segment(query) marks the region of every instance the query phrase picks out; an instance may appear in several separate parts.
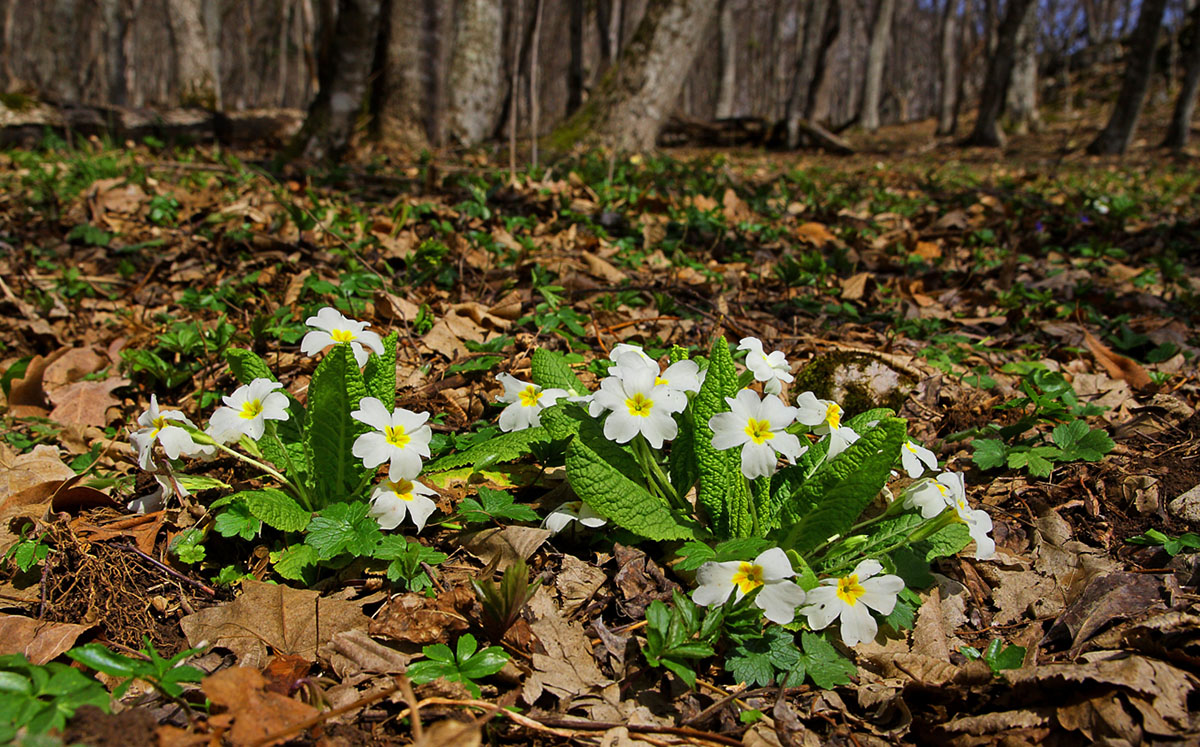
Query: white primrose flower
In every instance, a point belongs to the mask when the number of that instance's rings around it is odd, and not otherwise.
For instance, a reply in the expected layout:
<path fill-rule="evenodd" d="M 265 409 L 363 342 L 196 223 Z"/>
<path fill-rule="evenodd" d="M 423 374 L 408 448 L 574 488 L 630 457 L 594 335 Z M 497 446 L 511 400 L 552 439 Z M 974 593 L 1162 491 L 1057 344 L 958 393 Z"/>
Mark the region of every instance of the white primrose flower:
<path fill-rule="evenodd" d="M 901 448 L 901 463 L 910 478 L 916 479 L 922 476 L 926 470 L 937 471 L 938 467 L 936 456 L 928 449 L 910 440 L 904 442 Z"/>
<path fill-rule="evenodd" d="M 398 407 L 390 413 L 379 399 L 372 397 L 365 397 L 360 400 L 360 409 L 350 413 L 353 418 L 375 429 L 358 437 L 352 447 L 352 454 L 361 459 L 367 468 L 374 468 L 385 462 L 389 462 L 388 478 L 393 481 L 412 480 L 420 473 L 423 457 L 430 457 L 429 442 L 433 433 L 426 423 L 430 413 L 417 413 Z"/>
<path fill-rule="evenodd" d="M 610 359 L 619 364 L 610 368 L 609 374 L 621 378 L 631 369 L 643 365 L 651 369 L 656 376 L 655 383 L 665 385 L 671 389 L 683 392 L 698 392 L 702 382 L 698 365 L 692 360 L 680 360 L 660 372 L 658 363 L 647 355 L 641 348 L 625 343 L 618 343 L 610 353 Z"/>
<path fill-rule="evenodd" d="M 223 397 L 224 406 L 218 408 L 211 417 L 208 432 L 214 439 L 224 443 L 238 440 L 244 435 L 256 441 L 263 436 L 266 420 L 288 420 L 288 399 L 286 394 L 274 390 L 282 388 L 283 384 L 264 378 L 256 378 L 249 384 L 241 386 L 230 395 Z"/>
<path fill-rule="evenodd" d="M 797 398 L 797 421 L 812 428 L 814 433 L 818 435 L 828 434 L 830 439 L 828 458 L 834 458 L 857 440 L 859 436 L 853 429 L 841 425 L 842 409 L 840 405 L 831 401 L 818 399 L 812 392 L 804 392 Z"/>
<path fill-rule="evenodd" d="M 610 375 L 601 382 L 601 388 L 593 396 L 589 411 L 595 418 L 606 410 L 611 411 L 605 420 L 604 436 L 618 443 L 628 443 L 640 432 L 654 449 L 660 449 L 665 441 L 675 439 L 678 428 L 672 415 L 683 410 L 687 404 L 687 398 L 682 392 L 656 382 L 656 365 L 652 368 L 645 365 L 632 354 L 626 354 L 617 362 L 623 369 L 621 376 Z"/>
<path fill-rule="evenodd" d="M 430 496 L 437 496 L 436 492 L 418 481 L 406 479 L 395 480 L 387 479 L 375 487 L 371 495 L 369 515 L 375 518 L 381 529 L 388 530 L 395 529 L 406 517 L 410 517 L 419 534 L 430 516 L 436 510 L 436 505 Z"/>
<path fill-rule="evenodd" d="M 909 509 L 917 508 L 924 519 L 931 519 L 942 513 L 946 508 L 954 506 L 957 500 L 961 499 L 965 501 L 965 487 L 962 474 L 954 472 L 942 472 L 936 479 L 924 478 L 906 487 L 902 493 L 903 499 L 903 507 Z"/>
<path fill-rule="evenodd" d="M 369 323 L 348 319 L 332 307 L 324 307 L 314 316 L 307 318 L 305 324 L 315 329 L 306 334 L 301 343 L 301 351 L 306 355 L 314 355 L 330 345 L 341 343 L 350 343 L 357 365 L 362 368 L 366 363 L 369 356 L 364 346 L 379 355 L 383 355 L 383 345 L 380 337 L 377 333 L 367 330 Z"/>
<path fill-rule="evenodd" d="M 157 469 L 153 457 L 153 447 L 156 442 L 160 444 L 169 459 L 176 459 L 182 456 L 193 456 L 212 453 L 215 447 L 197 444 L 187 430 L 175 422 L 195 428 L 194 424 L 179 410 L 160 410 L 155 395 L 152 394 L 148 409 L 139 416 L 137 423 L 141 427 L 130 435 L 131 441 L 138 452 L 138 463 L 142 470 L 151 471 Z"/>
<path fill-rule="evenodd" d="M 759 339 L 752 337 L 741 338 L 737 349 L 747 351 L 745 364 L 753 373 L 756 381 L 763 382 L 763 391 L 768 394 L 780 394 L 782 387 L 782 383 L 790 383 L 795 379 L 790 372 L 790 366 L 783 352 L 777 350 L 769 354 L 765 353 L 762 343 Z"/>
<path fill-rule="evenodd" d="M 607 520 L 595 512 L 592 508 L 582 501 L 571 501 L 560 506 L 549 513 L 542 522 L 542 527 L 549 530 L 554 534 L 558 534 L 566 528 L 573 522 L 577 522 L 583 526 L 592 529 L 605 525 Z"/>
<path fill-rule="evenodd" d="M 842 641 L 849 647 L 875 638 L 878 628 L 870 609 L 885 615 L 890 614 L 895 606 L 899 592 L 905 587 L 902 579 L 892 574 L 877 576 L 883 567 L 877 560 L 867 559 L 859 563 L 851 573 L 840 578 L 823 579 L 820 586 L 808 592 L 808 603 L 800 612 L 807 617 L 809 626 L 814 631 L 823 629 L 840 617 Z"/>
<path fill-rule="evenodd" d="M 508 373 L 501 373 L 495 378 L 503 384 L 505 391 L 498 401 L 510 404 L 502 412 L 499 419 L 499 426 L 503 432 L 521 430 L 540 425 L 540 414 L 542 410 L 554 404 L 558 399 L 568 397 L 568 392 L 559 388 L 544 389 L 534 384 L 521 381 Z"/>
<path fill-rule="evenodd" d="M 965 524 L 972 539 L 976 545 L 975 560 L 986 560 L 992 558 L 995 554 L 995 543 L 988 533 L 994 528 L 990 517 L 985 511 L 977 509 L 971 509 L 964 496 L 955 500 L 953 506 L 959 521 Z"/>
<path fill-rule="evenodd" d="M 704 606 L 723 605 L 732 591 L 737 601 L 756 589 L 761 588 L 753 603 L 761 609 L 768 620 L 780 624 L 787 624 L 793 621 L 796 608 L 805 601 L 805 591 L 789 579 L 795 574 L 784 551 L 777 547 L 762 552 L 752 561 L 707 562 L 697 570 L 696 579 L 699 584 L 692 596 L 695 603 Z"/>
<path fill-rule="evenodd" d="M 126 504 L 127 510 L 133 513 L 140 514 L 151 513 L 163 508 L 167 499 L 175 495 L 186 497 L 190 495 L 189 491 L 175 479 L 174 475 L 169 469 L 163 468 L 160 472 L 152 474 L 157 484 L 156 489 L 147 495 L 136 497 Z"/>
<path fill-rule="evenodd" d="M 733 398 L 724 398 L 732 410 L 715 414 L 710 419 L 708 425 L 714 434 L 711 443 L 714 448 L 720 450 L 741 446 L 741 472 L 749 479 L 775 474 L 778 461 L 777 452 L 794 464 L 796 459 L 807 450 L 796 436 L 783 430 L 795 420 L 796 408 L 785 405 L 777 396 L 769 395 L 762 398 L 751 390 L 743 389 Z"/>

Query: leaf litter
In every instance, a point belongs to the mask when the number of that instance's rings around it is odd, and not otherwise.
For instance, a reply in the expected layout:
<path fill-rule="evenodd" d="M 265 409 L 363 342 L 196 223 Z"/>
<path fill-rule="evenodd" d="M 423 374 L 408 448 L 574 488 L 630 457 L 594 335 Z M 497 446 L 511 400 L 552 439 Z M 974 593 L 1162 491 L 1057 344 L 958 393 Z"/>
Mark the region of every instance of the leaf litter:
<path fill-rule="evenodd" d="M 0 446 L 0 552 L 31 528 L 56 546 L 40 578 L 6 569 L 0 584 L 7 644 L 46 658 L 78 636 L 136 648 L 147 634 L 165 654 L 203 643 L 224 654 L 203 656 L 211 714 L 192 721 L 160 701 L 155 712 L 162 744 L 219 739 L 242 745 L 326 735 L 358 743 L 477 741 L 485 729 L 492 743 L 990 744 L 1052 741 L 1191 742 L 1198 734 L 1193 694 L 1200 655 L 1193 556 L 1124 542 L 1150 528 L 1178 535 L 1197 523 L 1183 498 L 1200 483 L 1194 255 L 1164 248 L 1195 240 L 1194 171 L 1131 161 L 1119 176 L 1081 161 L 1052 174 L 1035 162 L 948 165 L 898 158 L 879 171 L 874 161 L 679 153 L 666 177 L 621 164 L 647 190 L 617 199 L 586 159 L 508 183 L 474 167 L 388 193 L 360 174 L 292 174 L 283 186 L 226 161 L 186 185 L 187 170 L 92 178 L 51 216 L 7 161 L 9 240 L 41 249 L 3 256 L 5 439 Z M 941 560 L 911 631 L 887 631 L 855 650 L 859 674 L 846 686 L 747 689 L 702 670 L 697 691 L 643 664 L 636 646 L 645 609 L 688 582 L 639 548 L 515 525 L 466 534 L 440 528 L 421 540 L 453 556 L 435 577 L 434 595 L 387 593 L 387 581 L 349 568 L 309 590 L 274 584 L 263 547 L 231 559 L 251 573 L 231 590 L 175 560 L 167 546 L 204 520 L 207 493 L 134 524 L 62 489 L 77 473 L 108 477 L 85 487 L 124 504 L 138 491 L 124 430 L 152 391 L 170 392 L 189 414 L 205 410 L 231 383 L 219 355 L 222 321 L 270 359 L 292 396 L 303 396 L 313 367 L 294 351 L 299 310 L 339 292 L 379 328 L 401 330 L 397 405 L 446 411 L 438 432 L 448 438 L 495 416 L 493 373 L 523 374 L 537 345 L 601 358 L 619 341 L 699 346 L 717 328 L 754 335 L 804 363 L 839 350 L 862 351 L 914 380 L 901 399 L 915 435 L 960 469 L 996 524 L 997 561 Z M 1082 401 L 1096 404 L 1118 447 L 1102 461 L 1059 463 L 1048 480 L 1017 469 L 980 470 L 963 432 L 1018 420 L 996 407 L 1020 395 L 1029 362 L 1064 374 Z M 401 675 L 423 646 L 483 628 L 469 578 L 498 572 L 523 559 L 543 581 L 521 614 L 526 634 L 504 638 L 513 664 L 485 683 L 481 701 L 449 682 L 407 686 Z M 554 476 L 500 466 L 465 466 L 443 485 L 449 507 L 489 485 L 537 502 Z M 996 674 L 961 651 L 997 640 L 1025 648 L 1022 666 Z M 179 199 L 175 223 L 151 223 L 147 206 L 157 194 Z M 1129 210 L 1096 214 L 1087 207 L 1105 189 L 1128 198 Z M 130 174 L 164 158 L 140 147 L 120 152 Z M 77 153 L 47 151 L 42 157 L 76 170 L 99 145 Z M 227 483 L 233 467 L 219 458 L 198 468 L 203 476 Z"/>

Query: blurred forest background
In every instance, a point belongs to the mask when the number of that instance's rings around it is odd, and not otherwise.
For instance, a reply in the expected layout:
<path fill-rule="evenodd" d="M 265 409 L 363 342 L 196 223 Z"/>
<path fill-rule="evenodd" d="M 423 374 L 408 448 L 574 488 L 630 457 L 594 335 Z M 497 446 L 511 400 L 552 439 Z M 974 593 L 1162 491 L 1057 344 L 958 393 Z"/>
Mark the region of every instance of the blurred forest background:
<path fill-rule="evenodd" d="M 870 133 L 883 125 L 933 119 L 939 135 L 956 135 L 978 145 L 1001 145 L 1004 131 L 1038 129 L 1045 119 L 1089 111 L 1109 123 L 1088 149 L 1098 153 L 1123 153 L 1146 101 L 1175 111 L 1164 145 L 1185 146 L 1200 78 L 1200 44 L 1195 43 L 1200 9 L 1195 0 L 38 0 L 0 0 L 0 85 L 4 92 L 1 123 L 13 126 L 39 122 L 21 113 L 44 101 L 52 118 L 79 104 L 129 119 L 126 109 L 195 107 L 237 119 L 239 112 L 279 109 L 307 111 L 308 126 L 292 143 L 292 153 L 320 157 L 341 154 L 356 131 L 414 149 L 528 139 L 535 133 L 556 150 L 584 140 L 626 151 L 676 143 L 843 147 L 839 134 L 857 126 Z M 1071 85 L 1081 74 L 1094 72 L 1086 86 Z"/>

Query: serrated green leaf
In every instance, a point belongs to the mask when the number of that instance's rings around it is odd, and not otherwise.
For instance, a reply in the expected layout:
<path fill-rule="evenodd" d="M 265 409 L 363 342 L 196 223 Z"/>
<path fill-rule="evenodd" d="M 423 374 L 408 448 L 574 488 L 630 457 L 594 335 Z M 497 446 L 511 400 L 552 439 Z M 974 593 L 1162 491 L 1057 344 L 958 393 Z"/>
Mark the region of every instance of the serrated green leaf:
<path fill-rule="evenodd" d="M 543 348 L 539 348 L 534 351 L 531 360 L 531 378 L 536 385 L 544 389 L 557 388 L 582 396 L 588 393 L 582 382 L 559 353 Z"/>
<path fill-rule="evenodd" d="M 679 495 L 686 495 L 696 483 L 699 477 L 695 449 L 695 429 L 692 408 L 689 407 L 675 416 L 678 424 L 678 433 L 671 446 L 668 461 L 668 473 L 671 484 Z"/>
<path fill-rule="evenodd" d="M 886 418 L 895 416 L 895 412 L 889 408 L 883 407 L 870 409 L 864 412 L 860 413 L 847 421 L 843 424 L 856 432 L 861 432 L 869 429 L 869 424 L 876 423 Z"/>
<path fill-rule="evenodd" d="M 514 503 L 512 494 L 480 486 L 478 490 L 478 500 L 467 498 L 460 503 L 458 510 L 460 517 L 468 523 L 485 522 L 499 520 L 512 521 L 535 521 L 539 518 L 536 512 L 527 505 Z"/>
<path fill-rule="evenodd" d="M 235 378 L 242 384 L 250 384 L 254 379 L 263 378 L 273 381 L 277 380 L 265 361 L 251 350 L 239 348 L 228 348 L 225 352 L 225 358 Z"/>
<path fill-rule="evenodd" d="M 576 436 L 579 431 L 580 424 L 590 418 L 585 409 L 578 404 L 563 401 L 543 410 L 541 416 L 542 427 L 546 428 L 548 434 L 554 441 L 566 441 Z"/>
<path fill-rule="evenodd" d="M 627 530 L 652 540 L 690 539 L 694 537 L 694 529 L 686 524 L 686 519 L 679 517 L 664 503 L 631 477 L 641 474 L 641 468 L 627 452 L 606 438 L 599 423 L 590 419 L 581 424 L 579 435 L 569 443 L 566 459 L 567 479 L 577 495 L 598 513 Z"/>
<path fill-rule="evenodd" d="M 464 466 L 477 466 L 484 468 L 493 464 L 514 461 L 530 454 L 533 443 L 550 443 L 550 437 L 545 427 L 539 426 L 531 428 L 504 433 L 472 446 L 464 451 L 444 456 L 426 465 L 424 471 L 435 472 L 458 468 Z"/>
<path fill-rule="evenodd" d="M 853 675 L 857 672 L 855 665 L 841 654 L 837 649 L 822 636 L 807 631 L 802 634 L 803 659 L 807 673 L 817 687 L 824 689 L 831 689 L 838 686 L 849 684 Z"/>
<path fill-rule="evenodd" d="M 284 532 L 299 532 L 307 528 L 311 519 L 310 512 L 301 507 L 291 496 L 281 490 L 268 488 L 260 490 L 244 491 L 242 495 L 251 514 L 269 526 Z"/>
<path fill-rule="evenodd" d="M 309 487 L 319 506 L 327 506 L 351 498 L 366 470 L 360 460 L 352 455 L 352 447 L 356 438 L 367 430 L 367 426 L 351 418 L 351 412 L 358 408 L 361 398 L 366 395 L 366 386 L 348 343 L 340 343 L 332 348 L 319 364 L 312 377 L 308 391 L 309 401 L 304 438 L 305 447 L 312 470 Z"/>
<path fill-rule="evenodd" d="M 686 543 L 675 552 L 681 560 L 673 566 L 678 570 L 687 571 L 696 570 L 706 562 L 714 560 L 716 555 L 712 548 L 707 544 L 699 541 L 692 541 Z"/>
<path fill-rule="evenodd" d="M 1056 426 L 1052 433 L 1053 442 L 1062 450 L 1060 461 L 1098 461 L 1113 449 L 1115 444 L 1105 431 L 1090 428 L 1082 419 Z"/>
<path fill-rule="evenodd" d="M 1039 446 L 1037 447 L 1018 447 L 1011 450 L 1008 456 L 1007 464 L 1009 468 L 1017 469 L 1026 468 L 1032 476 L 1041 477 L 1049 476 L 1053 469 L 1053 462 L 1061 456 L 1061 452 L 1057 447 L 1049 446 Z"/>
<path fill-rule="evenodd" d="M 710 419 L 718 413 L 730 410 L 724 398 L 735 396 L 738 388 L 738 379 L 727 341 L 721 336 L 712 341 L 710 361 L 705 380 L 690 406 L 694 424 L 694 438 L 693 445 L 698 476 L 697 500 L 708 515 L 715 535 L 724 538 L 749 536 L 753 530 L 753 518 L 750 511 L 751 494 L 741 471 L 739 449 L 719 451 L 712 447 L 713 432 L 709 426 Z"/>
<path fill-rule="evenodd" d="M 374 518 L 368 516 L 369 506 L 363 502 L 330 504 L 310 522 L 305 543 L 316 550 L 321 560 L 328 560 L 343 553 L 362 557 L 371 555 L 383 536 Z"/>
<path fill-rule="evenodd" d="M 973 439 L 972 444 L 973 451 L 972 460 L 982 469 L 993 469 L 1006 465 L 1009 448 L 1000 439 Z"/>
<path fill-rule="evenodd" d="M 221 513 L 216 516 L 213 526 L 218 533 L 225 537 L 239 536 L 243 539 L 248 541 L 253 539 L 261 529 L 261 523 L 259 519 L 253 516 L 239 493 L 236 500 L 229 503 Z"/>
<path fill-rule="evenodd" d="M 363 371 L 364 382 L 369 395 L 380 400 L 390 411 L 394 405 L 396 397 L 396 357 L 398 341 L 398 332 L 394 331 L 382 339 L 383 355 L 370 355 Z"/>
<path fill-rule="evenodd" d="M 861 436 L 834 459 L 821 466 L 782 507 L 783 526 L 788 527 L 785 544 L 803 554 L 815 548 L 831 536 L 847 532 L 886 484 L 900 447 L 906 437 L 906 421 L 899 418 L 887 418 Z"/>

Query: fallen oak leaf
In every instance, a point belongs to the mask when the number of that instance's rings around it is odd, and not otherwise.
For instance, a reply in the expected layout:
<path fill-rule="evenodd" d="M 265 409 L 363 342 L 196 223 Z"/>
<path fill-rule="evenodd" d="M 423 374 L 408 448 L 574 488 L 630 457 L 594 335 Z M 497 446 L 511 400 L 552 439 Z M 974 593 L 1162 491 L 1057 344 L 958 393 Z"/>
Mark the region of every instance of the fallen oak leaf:
<path fill-rule="evenodd" d="M 1133 389 L 1149 393 L 1158 389 L 1144 368 L 1139 364 L 1131 359 L 1114 352 L 1088 331 L 1083 329 L 1085 342 L 1096 359 L 1111 377 L 1125 380 Z"/>
<path fill-rule="evenodd" d="M 112 395 L 114 389 L 129 385 L 131 381 L 125 378 L 111 378 L 101 381 L 79 381 L 50 393 L 50 400 L 56 405 L 49 415 L 50 419 L 66 425 L 94 426 L 100 428 L 105 427 L 111 419 L 108 414 L 110 408 L 119 407 L 122 402 Z"/>

